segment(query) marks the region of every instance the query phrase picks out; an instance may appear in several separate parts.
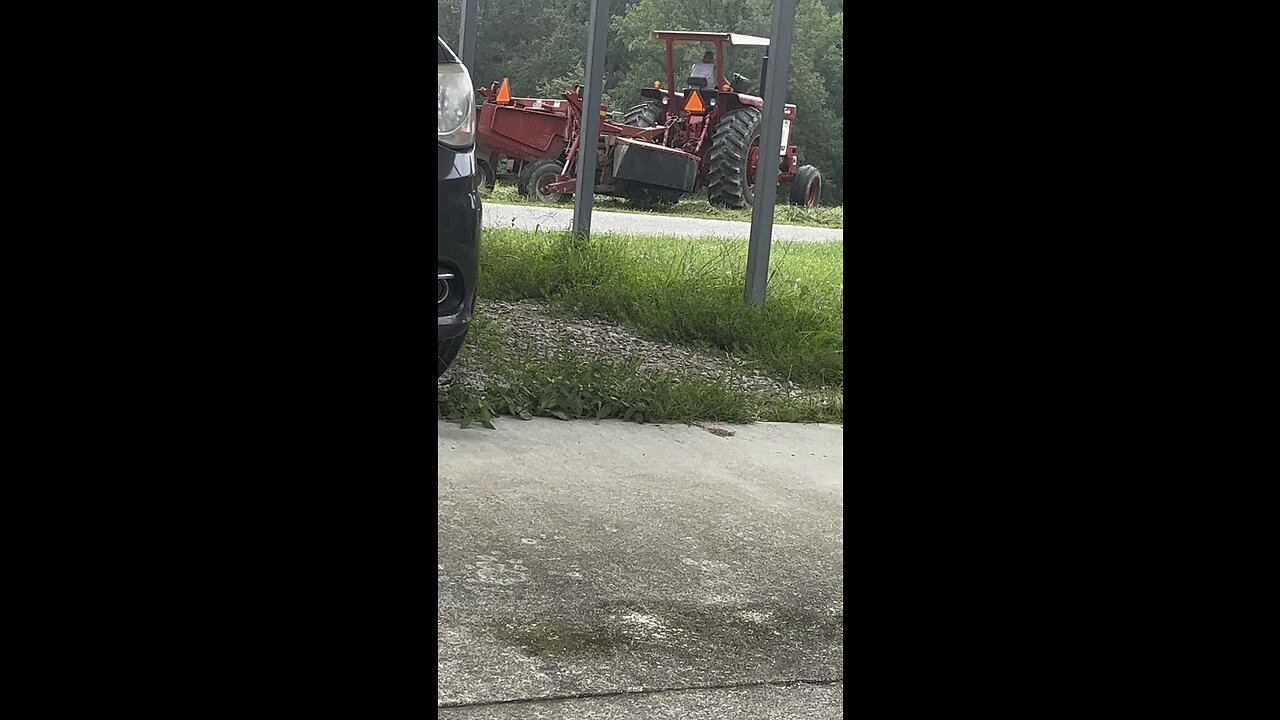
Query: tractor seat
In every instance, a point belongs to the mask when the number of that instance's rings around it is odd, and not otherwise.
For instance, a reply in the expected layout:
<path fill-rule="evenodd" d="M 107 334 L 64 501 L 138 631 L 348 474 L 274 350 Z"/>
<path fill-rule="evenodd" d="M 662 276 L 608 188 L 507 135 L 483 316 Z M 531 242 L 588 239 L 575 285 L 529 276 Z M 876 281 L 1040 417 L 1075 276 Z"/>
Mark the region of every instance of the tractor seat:
<path fill-rule="evenodd" d="M 697 76 L 690 76 L 687 81 L 687 87 L 689 91 L 697 89 L 705 106 L 710 107 L 717 95 L 715 88 L 708 88 L 708 82 L 705 77 Z"/>

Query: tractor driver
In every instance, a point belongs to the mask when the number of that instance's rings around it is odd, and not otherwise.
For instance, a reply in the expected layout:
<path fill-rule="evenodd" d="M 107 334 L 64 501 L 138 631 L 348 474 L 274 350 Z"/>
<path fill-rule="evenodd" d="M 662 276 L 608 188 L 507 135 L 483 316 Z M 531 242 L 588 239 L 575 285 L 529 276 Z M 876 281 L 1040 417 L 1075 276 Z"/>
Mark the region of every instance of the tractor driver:
<path fill-rule="evenodd" d="M 715 88 L 715 74 L 714 53 L 708 50 L 704 55 L 701 62 L 692 64 L 690 72 L 690 77 L 702 77 L 706 79 L 706 88 Z"/>

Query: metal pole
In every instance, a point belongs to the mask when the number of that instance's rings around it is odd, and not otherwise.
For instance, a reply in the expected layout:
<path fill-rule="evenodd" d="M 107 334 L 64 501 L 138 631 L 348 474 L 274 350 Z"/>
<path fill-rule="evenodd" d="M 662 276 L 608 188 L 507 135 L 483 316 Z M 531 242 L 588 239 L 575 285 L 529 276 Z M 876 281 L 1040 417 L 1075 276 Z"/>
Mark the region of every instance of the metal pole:
<path fill-rule="evenodd" d="M 665 58 L 667 73 L 666 80 L 668 81 L 666 86 L 668 94 L 673 93 L 675 88 L 674 79 L 673 48 L 673 40 L 668 37 L 665 41 Z M 663 107 L 669 109 L 674 113 L 678 111 L 674 96 L 671 96 L 671 102 Z M 667 118 L 664 113 L 664 120 Z"/>
<path fill-rule="evenodd" d="M 597 161 L 597 150 L 599 139 L 600 117 L 605 50 L 609 20 L 610 0 L 594 0 L 591 6 L 586 61 L 586 83 L 578 149 L 574 208 L 572 228 L 574 233 L 589 237 Z"/>
<path fill-rule="evenodd" d="M 474 64 L 477 6 L 477 0 L 461 0 L 461 17 L 458 54 L 461 61 L 475 80 L 475 69 Z"/>
<path fill-rule="evenodd" d="M 789 63 L 793 35 L 796 0 L 773 0 L 773 8 L 769 55 L 770 75 L 775 79 L 763 93 L 763 113 L 759 155 L 745 277 L 744 300 L 756 306 L 763 306 L 765 298 L 774 210 L 777 195 L 784 106 L 789 74 Z"/>

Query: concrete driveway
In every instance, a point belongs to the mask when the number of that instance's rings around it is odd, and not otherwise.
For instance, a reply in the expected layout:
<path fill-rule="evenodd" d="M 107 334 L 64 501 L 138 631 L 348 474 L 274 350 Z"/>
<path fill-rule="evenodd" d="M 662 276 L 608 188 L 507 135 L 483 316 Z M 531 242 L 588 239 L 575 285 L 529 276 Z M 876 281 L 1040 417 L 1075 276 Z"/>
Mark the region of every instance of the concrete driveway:
<path fill-rule="evenodd" d="M 592 211 L 592 231 L 637 233 L 658 235 L 731 237 L 747 239 L 750 234 L 750 222 L 616 212 Z M 482 205 L 484 227 L 515 227 L 523 229 L 568 230 L 572 227 L 572 204 L 559 208 L 542 206 L 497 204 L 484 201 Z M 843 240 L 843 229 L 774 224 L 771 239 L 814 242 Z"/>
<path fill-rule="evenodd" d="M 499 417 L 496 432 L 438 421 L 438 701 L 440 718 L 642 718 L 646 720 L 823 719 L 843 717 L 843 426 L 774 424 L 703 427 L 537 419 L 527 422 Z"/>

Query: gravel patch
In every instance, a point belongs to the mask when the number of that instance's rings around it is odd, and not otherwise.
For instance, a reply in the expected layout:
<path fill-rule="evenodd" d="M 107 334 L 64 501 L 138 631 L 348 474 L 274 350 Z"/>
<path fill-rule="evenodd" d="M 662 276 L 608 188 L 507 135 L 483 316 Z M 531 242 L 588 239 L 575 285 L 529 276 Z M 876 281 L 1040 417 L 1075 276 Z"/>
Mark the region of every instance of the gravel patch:
<path fill-rule="evenodd" d="M 673 222 L 673 216 L 660 214 L 595 210 L 592 214 L 592 232 L 616 232 L 687 236 L 709 236 L 747 239 L 750 233 L 750 221 L 680 215 L 678 222 Z M 483 202 L 483 225 L 487 228 L 501 228 L 516 227 L 531 230 L 568 231 L 572 224 L 572 209 L 563 206 L 513 205 Z M 772 230 L 772 239 L 799 242 L 843 242 L 843 229 L 784 223 L 775 221 Z"/>
<path fill-rule="evenodd" d="M 675 374 L 696 374 L 714 382 L 723 377 L 727 383 L 752 392 L 795 397 L 812 394 L 789 381 L 778 379 L 737 364 L 730 358 L 639 337 L 620 325 L 601 319 L 580 317 L 566 318 L 551 314 L 539 303 L 529 300 L 514 302 L 480 299 L 476 313 L 499 327 L 500 351 L 509 356 L 544 358 L 558 354 L 620 362 L 632 357 L 640 359 L 640 372 L 666 371 Z M 455 383 L 481 390 L 488 382 L 505 383 L 506 379 L 492 375 L 465 347 L 456 364 L 437 383 L 442 391 Z"/>

